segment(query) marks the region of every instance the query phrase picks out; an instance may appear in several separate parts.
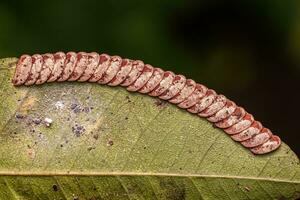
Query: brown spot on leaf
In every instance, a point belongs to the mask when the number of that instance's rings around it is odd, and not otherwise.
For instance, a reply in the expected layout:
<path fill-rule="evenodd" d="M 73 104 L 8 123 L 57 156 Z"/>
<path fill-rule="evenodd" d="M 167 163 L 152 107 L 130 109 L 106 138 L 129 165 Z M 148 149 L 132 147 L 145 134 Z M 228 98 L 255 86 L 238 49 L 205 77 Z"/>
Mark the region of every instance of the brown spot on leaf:
<path fill-rule="evenodd" d="M 109 139 L 107 143 L 107 146 L 110 146 L 108 147 L 113 146 L 114 143 L 113 140 Z"/>
<path fill-rule="evenodd" d="M 54 184 L 52 187 L 53 188 L 53 192 L 54 190 L 55 192 L 59 190 L 58 186 Z"/>
<path fill-rule="evenodd" d="M 126 96 L 126 99 L 129 104 L 131 101 L 129 96 Z"/>
<path fill-rule="evenodd" d="M 87 150 L 90 151 L 96 148 L 97 147 L 88 147 Z"/>
<path fill-rule="evenodd" d="M 99 136 L 98 134 L 94 134 L 93 137 L 95 140 L 98 140 Z"/>
<path fill-rule="evenodd" d="M 163 101 L 159 99 L 155 99 L 155 102 L 154 102 L 157 107 L 161 109 L 167 106 L 167 102 L 165 101 Z"/>
<path fill-rule="evenodd" d="M 35 150 L 29 146 L 28 145 L 27 154 L 30 159 L 34 159 L 35 157 Z"/>
<path fill-rule="evenodd" d="M 73 112 L 77 114 L 80 113 L 84 112 L 85 113 L 89 113 L 93 110 L 91 109 L 95 109 L 93 107 L 80 105 L 79 103 L 72 103 L 70 107 L 70 108 Z"/>

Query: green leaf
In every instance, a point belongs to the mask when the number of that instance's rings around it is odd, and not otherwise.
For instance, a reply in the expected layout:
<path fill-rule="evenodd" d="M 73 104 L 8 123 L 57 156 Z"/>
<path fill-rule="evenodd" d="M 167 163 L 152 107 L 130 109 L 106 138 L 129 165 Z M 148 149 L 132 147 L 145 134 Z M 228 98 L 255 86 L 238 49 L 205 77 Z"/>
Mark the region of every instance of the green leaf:
<path fill-rule="evenodd" d="M 298 158 L 287 145 L 283 144 L 277 151 L 266 155 L 255 156 L 251 152 L 232 140 L 222 131 L 212 126 L 212 124 L 173 105 L 145 95 L 127 92 L 124 88 L 103 86 L 89 83 L 54 83 L 29 87 L 13 87 L 11 81 L 16 61 L 16 58 L 0 60 L 0 164 L 0 200 L 20 199 L 25 200 L 48 199 L 156 199 L 296 199 L 300 193 L 300 167 Z M 45 124 L 45 118 L 51 119 L 53 123 Z"/>

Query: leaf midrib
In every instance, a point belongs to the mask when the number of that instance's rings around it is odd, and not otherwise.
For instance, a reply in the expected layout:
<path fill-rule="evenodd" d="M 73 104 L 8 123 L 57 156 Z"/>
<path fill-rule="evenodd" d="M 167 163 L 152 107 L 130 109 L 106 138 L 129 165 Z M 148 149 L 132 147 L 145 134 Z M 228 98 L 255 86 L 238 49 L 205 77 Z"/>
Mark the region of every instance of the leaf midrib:
<path fill-rule="evenodd" d="M 178 177 L 199 178 L 214 178 L 235 179 L 239 179 L 258 180 L 263 181 L 282 182 L 287 183 L 300 184 L 300 181 L 293 181 L 282 179 L 268 178 L 260 177 L 242 176 L 222 175 L 218 175 L 196 174 L 189 174 L 167 173 L 148 173 L 120 172 L 75 172 L 77 171 L 65 173 L 67 172 L 16 172 L 12 171 L 10 172 L 6 172 L 2 171 L 1 173 L 0 171 L 0 176 L 151 176 L 172 177 Z"/>

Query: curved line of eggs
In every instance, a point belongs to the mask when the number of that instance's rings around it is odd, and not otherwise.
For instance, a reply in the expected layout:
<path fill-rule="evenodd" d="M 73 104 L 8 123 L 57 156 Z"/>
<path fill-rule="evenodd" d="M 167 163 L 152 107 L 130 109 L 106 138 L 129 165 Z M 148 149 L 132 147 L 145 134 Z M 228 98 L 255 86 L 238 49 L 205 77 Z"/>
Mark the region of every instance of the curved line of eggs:
<path fill-rule="evenodd" d="M 123 59 L 118 56 L 110 56 L 105 54 L 78 52 L 80 53 L 70 52 L 66 53 L 60 52 L 53 54 L 46 53 L 42 55 L 36 54 L 32 56 L 26 55 L 21 56 L 18 62 L 13 80 L 13 85 L 24 85 L 42 84 L 46 82 L 63 81 L 96 82 L 100 84 L 106 84 L 110 86 L 115 86 L 120 85 L 124 87 L 129 91 L 138 92 L 169 101 L 177 106 L 206 119 L 211 122 L 217 127 L 223 129 L 234 140 L 241 143 L 244 147 L 248 148 L 255 154 L 264 154 L 273 151 L 279 147 L 281 143 L 280 138 L 272 133 L 269 129 L 263 127 L 261 123 L 255 120 L 252 115 L 246 112 L 243 108 L 238 106 L 224 96 L 216 93 L 215 91 L 204 86 L 190 79 L 186 79 L 183 75 L 176 75 L 170 71 L 164 71 L 159 68 L 155 68 L 138 60 Z"/>

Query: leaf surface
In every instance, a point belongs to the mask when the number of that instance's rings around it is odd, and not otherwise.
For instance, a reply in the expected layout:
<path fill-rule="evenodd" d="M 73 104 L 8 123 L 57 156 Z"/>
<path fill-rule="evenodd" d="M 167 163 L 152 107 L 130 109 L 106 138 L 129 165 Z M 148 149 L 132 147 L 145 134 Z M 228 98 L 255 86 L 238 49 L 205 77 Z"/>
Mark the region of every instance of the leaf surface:
<path fill-rule="evenodd" d="M 127 92 L 124 88 L 104 86 L 90 83 L 54 83 L 29 87 L 14 87 L 11 83 L 11 79 L 17 59 L 11 58 L 0 60 L 0 181 L 0 199 L 36 200 L 53 199 L 158 199 L 295 199 L 300 195 L 300 167 L 298 158 L 287 145 L 283 144 L 277 151 L 266 155 L 255 156 L 251 152 L 232 140 L 222 131 L 212 126 L 212 124 L 173 105 L 145 95 Z"/>

